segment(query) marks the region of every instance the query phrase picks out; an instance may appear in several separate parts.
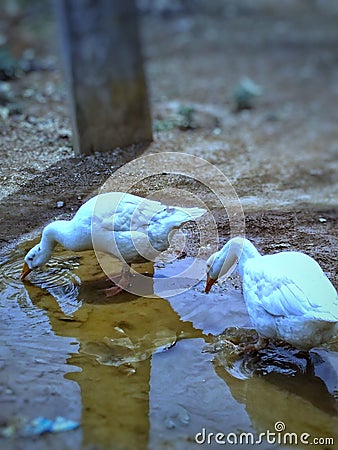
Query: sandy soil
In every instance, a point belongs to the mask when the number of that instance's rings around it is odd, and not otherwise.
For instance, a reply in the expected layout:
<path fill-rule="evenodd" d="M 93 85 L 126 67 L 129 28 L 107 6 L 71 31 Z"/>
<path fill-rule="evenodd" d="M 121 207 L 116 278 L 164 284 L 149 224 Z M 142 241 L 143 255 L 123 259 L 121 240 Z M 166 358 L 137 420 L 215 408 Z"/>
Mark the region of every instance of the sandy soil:
<path fill-rule="evenodd" d="M 336 16 L 326 9 L 301 8 L 302 2 L 294 2 L 294 7 L 274 11 L 266 8 L 250 10 L 243 1 L 244 8 L 224 9 L 223 16 L 201 13 L 190 16 L 182 12 L 164 19 L 145 17 L 143 32 L 147 74 L 155 127 L 154 140 L 146 152 L 181 151 L 203 157 L 223 170 L 238 193 L 246 212 L 257 210 L 331 209 L 337 206 L 337 167 L 338 141 L 336 100 L 338 96 L 338 68 Z M 69 217 L 87 196 L 91 196 L 128 156 L 142 152 L 142 148 L 117 149 L 107 154 L 96 154 L 88 157 L 74 156 L 72 151 L 70 122 L 65 88 L 55 46 L 55 31 L 48 20 L 37 34 L 35 24 L 45 18 L 43 8 L 33 21 L 30 15 L 19 20 L 4 16 L 2 27 L 11 22 L 10 35 L 15 43 L 14 50 L 20 57 L 24 49 L 33 48 L 35 52 L 33 70 L 20 75 L 17 79 L 2 82 L 4 116 L 1 122 L 2 160 L 0 171 L 2 179 L 1 200 L 1 242 L 5 243 L 57 217 Z M 255 109 L 234 113 L 233 89 L 244 75 L 249 77 L 262 87 L 263 95 L 254 102 Z M 187 107 L 193 110 L 187 127 L 182 129 L 182 118 Z M 59 200 L 65 204 L 60 208 L 56 207 Z M 299 249 L 304 246 L 300 235 Z M 250 27 L 255 22 L 254 34 Z M 41 34 L 45 39 L 41 46 Z"/>

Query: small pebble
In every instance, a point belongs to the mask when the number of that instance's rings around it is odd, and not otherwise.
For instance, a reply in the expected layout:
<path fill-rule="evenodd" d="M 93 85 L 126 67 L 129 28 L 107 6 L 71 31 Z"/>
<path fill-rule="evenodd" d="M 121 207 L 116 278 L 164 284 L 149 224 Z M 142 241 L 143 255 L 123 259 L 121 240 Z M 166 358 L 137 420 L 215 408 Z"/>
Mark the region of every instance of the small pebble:
<path fill-rule="evenodd" d="M 56 205 L 58 207 L 56 208 L 61 208 L 66 204 L 62 201 L 58 201 Z"/>
<path fill-rule="evenodd" d="M 324 217 L 320 217 L 319 220 L 319 222 L 324 223 L 328 222 L 327 221 Z"/>
<path fill-rule="evenodd" d="M 72 134 L 71 130 L 67 129 L 62 128 L 64 129 L 59 129 L 58 132 L 58 138 L 64 139 L 68 139 L 70 138 Z"/>
<path fill-rule="evenodd" d="M 167 429 L 174 429 L 176 427 L 175 424 L 175 423 L 172 418 L 171 419 L 170 417 L 165 420 L 165 425 Z"/>

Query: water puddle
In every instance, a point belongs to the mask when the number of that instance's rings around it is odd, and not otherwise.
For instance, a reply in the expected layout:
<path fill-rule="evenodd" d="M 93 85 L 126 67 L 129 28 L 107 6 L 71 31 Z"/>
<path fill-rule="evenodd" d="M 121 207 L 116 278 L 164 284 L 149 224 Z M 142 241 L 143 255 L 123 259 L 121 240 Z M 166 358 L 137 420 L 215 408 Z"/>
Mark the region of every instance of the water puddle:
<path fill-rule="evenodd" d="M 232 329 L 241 341 L 253 336 L 239 287 L 239 280 L 235 277 L 222 286 L 217 286 L 206 296 L 202 281 L 188 291 L 168 298 L 144 298 L 127 293 L 107 298 L 103 289 L 109 285 L 95 259 L 93 252 L 72 253 L 59 248 L 46 267 L 32 274 L 26 283 L 20 281 L 22 262 L 29 243 L 3 255 L 1 261 L 0 335 L 2 346 L 0 366 L 1 425 L 13 421 L 18 414 L 31 419 L 40 415 L 50 418 L 60 415 L 80 423 L 79 429 L 49 436 L 48 445 L 53 448 L 142 449 L 198 449 L 195 436 L 201 445 L 205 433 L 251 433 L 255 436 L 268 430 L 276 433 L 275 424 L 282 421 L 288 433 L 309 433 L 310 437 L 334 437 L 338 426 L 337 397 L 338 375 L 338 344 L 306 354 L 288 348 L 271 346 L 254 357 L 236 357 L 224 343 Z M 168 292 L 173 292 L 169 277 L 191 263 L 188 257 L 163 264 L 155 264 L 153 282 L 154 292 L 163 291 L 163 280 L 168 280 Z M 10 441 L 0 437 L 6 443 L 24 439 L 25 444 L 37 448 L 37 441 L 14 437 Z M 192 280 L 176 278 L 175 285 L 188 283 Z M 219 448 L 213 440 L 206 448 Z M 272 444 L 264 443 L 259 448 L 273 448 Z M 47 437 L 43 435 L 39 439 L 45 446 Z M 149 264 L 143 270 L 153 271 Z M 334 449 L 329 442 L 325 448 Z"/>

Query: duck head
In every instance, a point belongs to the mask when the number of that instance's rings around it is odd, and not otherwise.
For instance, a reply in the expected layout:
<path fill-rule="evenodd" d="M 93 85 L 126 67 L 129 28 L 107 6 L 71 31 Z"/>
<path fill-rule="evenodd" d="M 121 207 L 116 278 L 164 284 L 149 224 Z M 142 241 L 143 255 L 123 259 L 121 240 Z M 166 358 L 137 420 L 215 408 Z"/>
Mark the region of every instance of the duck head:
<path fill-rule="evenodd" d="M 43 251 L 41 244 L 40 242 L 39 244 L 35 245 L 27 254 L 24 259 L 24 263 L 21 275 L 21 279 L 23 280 L 32 270 L 44 264 L 49 260 L 51 256 L 49 252 Z"/>
<path fill-rule="evenodd" d="M 244 239 L 240 237 L 236 237 L 228 241 L 221 250 L 211 255 L 207 261 L 206 265 L 206 269 L 207 277 L 205 291 L 207 293 L 209 292 L 213 284 L 220 278 L 229 276 L 235 269 L 240 258 L 244 243 Z"/>

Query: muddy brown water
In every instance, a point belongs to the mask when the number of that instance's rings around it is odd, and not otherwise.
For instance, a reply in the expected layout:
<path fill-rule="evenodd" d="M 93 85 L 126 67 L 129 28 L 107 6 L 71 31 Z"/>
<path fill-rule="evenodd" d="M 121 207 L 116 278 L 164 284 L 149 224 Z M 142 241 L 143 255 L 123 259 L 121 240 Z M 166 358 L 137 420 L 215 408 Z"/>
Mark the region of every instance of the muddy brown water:
<path fill-rule="evenodd" d="M 229 327 L 240 327 L 242 340 L 249 336 L 249 321 L 236 275 L 206 296 L 203 291 L 204 283 L 197 278 L 195 286 L 188 291 L 168 298 L 145 298 L 126 293 L 109 299 L 102 290 L 107 284 L 92 252 L 77 254 L 59 248 L 45 269 L 35 272 L 25 284 L 18 280 L 27 243 L 7 253 L 2 259 L 1 302 L 2 355 L 0 370 L 6 367 L 10 355 L 20 376 L 14 377 L 20 381 L 14 385 L 9 381 L 5 391 L 4 379 L 0 378 L 2 393 L 1 425 L 10 418 L 13 405 L 22 396 L 22 420 L 53 413 L 80 422 L 78 430 L 33 437 L 20 437 L 18 416 L 12 423 L 14 431 L 10 438 L 1 438 L 2 448 L 24 448 L 29 443 L 39 450 L 51 444 L 56 448 L 94 449 L 192 449 L 200 447 L 220 448 L 215 439 L 216 433 L 222 433 L 234 441 L 244 432 L 258 440 L 260 433 L 271 432 L 268 443 L 265 437 L 259 448 L 287 448 L 289 441 L 283 442 L 283 433 L 276 432 L 276 427 L 285 425 L 285 432 L 295 433 L 293 439 L 301 439 L 302 433 L 309 433 L 309 442 L 316 438 L 337 438 L 338 421 L 337 386 L 338 343 L 334 342 L 326 349 L 315 349 L 308 355 L 282 347 L 271 347 L 258 357 L 235 359 L 220 343 L 223 330 Z M 153 283 L 155 295 L 159 283 L 190 263 L 190 257 L 155 265 Z M 31 408 L 24 394 L 27 384 L 38 398 L 44 379 L 48 379 L 49 398 L 53 405 L 33 402 Z M 20 365 L 20 353 L 29 364 Z M 322 448 L 332 449 L 337 447 L 329 444 Z M 307 447 L 299 442 L 297 448 Z"/>

